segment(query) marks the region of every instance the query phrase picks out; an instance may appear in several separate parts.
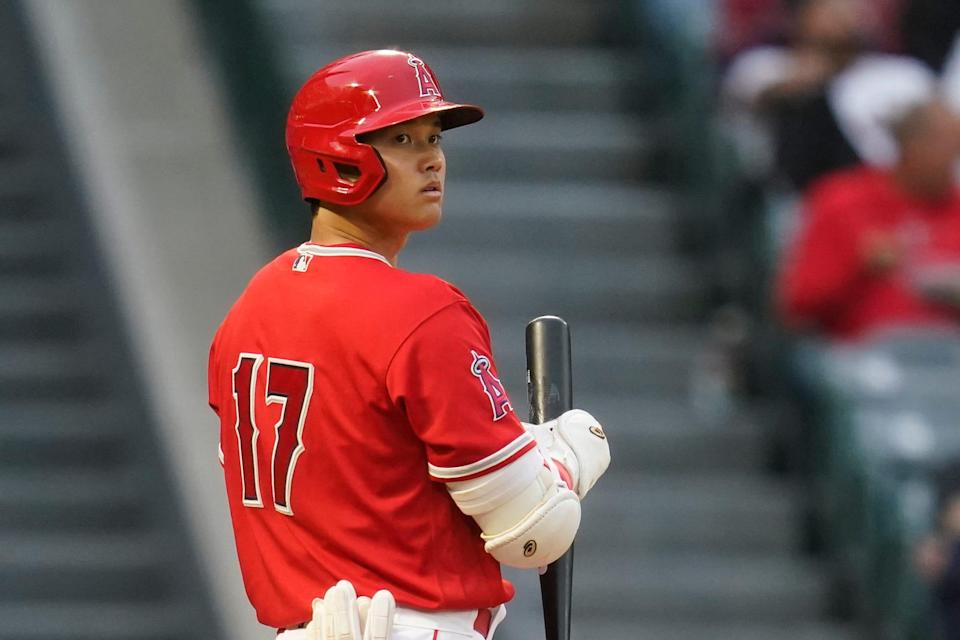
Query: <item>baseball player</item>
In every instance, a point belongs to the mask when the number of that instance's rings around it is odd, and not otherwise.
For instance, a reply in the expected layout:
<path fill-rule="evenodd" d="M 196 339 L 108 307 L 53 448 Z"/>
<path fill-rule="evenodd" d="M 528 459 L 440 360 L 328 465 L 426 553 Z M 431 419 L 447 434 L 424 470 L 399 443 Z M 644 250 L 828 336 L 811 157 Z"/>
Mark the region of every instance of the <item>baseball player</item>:
<path fill-rule="evenodd" d="M 396 263 L 409 235 L 440 222 L 446 167 L 441 142 L 442 131 L 477 122 L 484 114 L 479 107 L 446 101 L 431 69 L 412 53 L 381 49 L 339 59 L 316 72 L 295 95 L 287 122 L 286 140 L 296 178 L 312 213 L 311 240 L 280 255 L 255 275 L 218 330 L 210 350 L 209 402 L 221 419 L 220 453 L 244 586 L 261 622 L 282 631 L 283 640 L 322 636 L 330 602 L 360 621 L 335 638 L 359 638 L 360 628 L 382 627 L 394 640 L 490 639 L 515 591 L 501 576 L 500 563 L 525 568 L 544 567 L 570 546 L 580 522 L 580 501 L 607 468 L 610 452 L 602 430 L 590 414 L 576 409 L 545 425 L 524 426 L 516 416 L 492 360 L 489 333 L 484 320 L 459 290 L 434 276 L 405 272 Z M 395 609 L 382 597 L 374 627 L 350 602 L 386 589 Z M 338 584 L 342 587 L 314 606 L 313 600 Z"/>

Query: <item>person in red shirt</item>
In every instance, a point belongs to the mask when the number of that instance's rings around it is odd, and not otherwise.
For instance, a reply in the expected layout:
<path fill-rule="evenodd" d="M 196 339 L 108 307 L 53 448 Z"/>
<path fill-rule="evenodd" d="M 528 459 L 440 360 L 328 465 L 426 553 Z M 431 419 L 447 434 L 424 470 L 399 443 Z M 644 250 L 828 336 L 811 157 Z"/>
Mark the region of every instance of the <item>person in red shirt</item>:
<path fill-rule="evenodd" d="M 806 196 L 804 225 L 788 255 L 781 273 L 778 296 L 784 318 L 792 328 L 818 330 L 832 338 L 847 340 L 864 338 L 879 330 L 925 326 L 950 326 L 956 324 L 960 285 L 960 196 L 954 180 L 954 164 L 960 152 L 960 128 L 956 117 L 938 100 L 911 108 L 893 127 L 899 148 L 899 160 L 891 170 L 862 167 L 833 174 L 813 186 Z"/>
<path fill-rule="evenodd" d="M 209 401 L 221 420 L 221 457 L 239 559 L 247 593 L 262 623 L 283 630 L 284 640 L 307 638 L 312 600 L 343 578 L 363 597 L 387 589 L 397 601 L 390 637 L 400 640 L 491 637 L 514 588 L 501 578 L 500 563 L 531 568 L 550 564 L 570 546 L 580 521 L 579 502 L 607 467 L 610 452 L 602 430 L 588 413 L 575 410 L 544 427 L 521 424 L 498 377 L 486 322 L 459 289 L 433 276 L 406 272 L 396 263 L 410 233 L 430 228 L 441 219 L 446 167 L 440 132 L 478 121 L 484 113 L 476 106 L 446 102 L 431 69 L 412 53 L 384 50 L 359 53 L 334 62 L 315 73 L 295 96 L 287 122 L 287 144 L 296 177 L 313 215 L 310 241 L 280 255 L 256 274 L 219 327 L 210 350 Z"/>

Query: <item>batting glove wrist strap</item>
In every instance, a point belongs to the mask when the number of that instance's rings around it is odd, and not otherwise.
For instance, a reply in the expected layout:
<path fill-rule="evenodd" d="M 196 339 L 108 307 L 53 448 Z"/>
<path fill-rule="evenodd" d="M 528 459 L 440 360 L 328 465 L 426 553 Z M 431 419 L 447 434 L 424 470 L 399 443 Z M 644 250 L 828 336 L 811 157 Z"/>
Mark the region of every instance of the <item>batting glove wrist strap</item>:
<path fill-rule="evenodd" d="M 575 409 L 563 413 L 559 418 L 537 425 L 524 423 L 525 428 L 533 435 L 544 456 L 555 459 L 568 470 L 573 482 L 572 488 L 582 500 L 610 465 L 610 450 L 606 435 L 598 421 L 586 411 Z"/>

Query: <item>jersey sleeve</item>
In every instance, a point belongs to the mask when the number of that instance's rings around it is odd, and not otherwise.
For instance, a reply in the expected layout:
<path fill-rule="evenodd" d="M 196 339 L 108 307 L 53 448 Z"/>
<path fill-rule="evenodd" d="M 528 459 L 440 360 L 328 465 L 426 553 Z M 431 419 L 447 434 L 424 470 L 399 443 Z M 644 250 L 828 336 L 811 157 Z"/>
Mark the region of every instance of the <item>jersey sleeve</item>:
<path fill-rule="evenodd" d="M 217 356 L 216 352 L 217 340 L 215 338 L 211 345 L 208 360 L 208 403 L 212 410 L 219 415 L 219 406 L 220 402 L 219 385 L 217 366 Z"/>
<path fill-rule="evenodd" d="M 208 404 L 220 418 L 220 388 L 217 363 L 217 345 L 218 333 L 211 344 L 208 362 Z M 218 441 L 218 459 L 221 466 L 224 466 L 224 455 L 222 447 L 222 443 Z"/>
<path fill-rule="evenodd" d="M 431 479 L 442 482 L 458 481 L 482 476 L 508 464 L 536 446 L 534 440 L 523 428 L 498 377 L 492 358 L 488 331 L 481 317 L 467 302 L 457 302 L 441 309 L 419 325 L 403 342 L 393 357 L 387 371 L 387 388 L 394 403 L 404 411 L 415 433 L 425 443 Z"/>

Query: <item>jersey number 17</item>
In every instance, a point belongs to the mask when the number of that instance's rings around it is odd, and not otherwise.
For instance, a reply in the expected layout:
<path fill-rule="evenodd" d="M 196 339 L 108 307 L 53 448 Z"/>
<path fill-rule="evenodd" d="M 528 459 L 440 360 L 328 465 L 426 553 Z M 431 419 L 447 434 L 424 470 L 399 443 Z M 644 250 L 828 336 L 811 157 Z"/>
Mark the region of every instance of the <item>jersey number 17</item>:
<path fill-rule="evenodd" d="M 265 396 L 266 405 L 280 404 L 280 416 L 274 427 L 274 444 L 271 456 L 271 473 L 274 510 L 287 515 L 293 515 L 291 500 L 292 483 L 298 459 L 305 449 L 303 445 L 303 431 L 313 387 L 314 368 L 312 364 L 276 358 L 267 358 Z M 232 382 L 237 420 L 235 425 L 241 470 L 243 506 L 260 508 L 264 506 L 261 493 L 258 447 L 260 436 L 255 407 L 258 375 L 265 358 L 262 354 L 241 353 L 233 373 Z"/>

